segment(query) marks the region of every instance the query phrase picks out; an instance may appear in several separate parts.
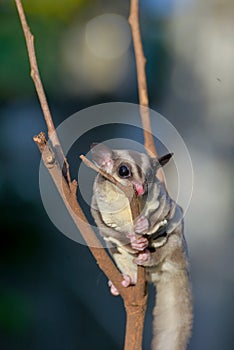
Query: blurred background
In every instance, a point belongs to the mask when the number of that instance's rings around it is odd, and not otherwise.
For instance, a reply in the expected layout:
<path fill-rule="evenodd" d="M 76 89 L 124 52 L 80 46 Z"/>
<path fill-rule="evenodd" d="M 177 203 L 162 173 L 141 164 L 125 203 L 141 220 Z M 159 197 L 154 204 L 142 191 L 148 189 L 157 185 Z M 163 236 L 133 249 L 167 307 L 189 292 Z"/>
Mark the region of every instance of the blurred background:
<path fill-rule="evenodd" d="M 13 0 L 0 0 L 0 215 L 1 229 L 0 252 L 0 350 L 43 349 L 69 350 L 86 349 L 121 349 L 123 344 L 124 326 L 125 319 L 121 299 L 112 297 L 109 292 L 106 279 L 98 268 L 87 248 L 70 240 L 58 231 L 48 218 L 41 201 L 38 182 L 40 155 L 31 137 L 46 129 L 33 84 L 29 74 L 29 66 L 24 39 Z M 193 162 L 195 179 L 193 196 L 190 207 L 186 215 L 186 234 L 190 254 L 195 316 L 193 335 L 188 349 L 228 350 L 234 347 L 233 323 L 234 277 L 232 269 L 234 240 L 233 235 L 233 144 L 234 78 L 233 70 L 234 54 L 234 3 L 230 0 L 145 0 L 140 2 L 142 36 L 147 63 L 147 72 L 150 106 L 159 112 L 175 126 L 185 141 Z M 56 126 L 72 114 L 84 108 L 100 103 L 117 101 L 138 103 L 137 85 L 133 52 L 130 33 L 127 21 L 129 10 L 129 1 L 73 0 L 23 0 L 31 30 L 35 36 L 37 55 L 42 78 Z M 151 329 L 151 309 L 155 292 L 150 288 L 149 308 L 146 319 L 144 349 L 150 349 Z M 84 144 L 83 148 L 87 151 L 90 145 Z"/>

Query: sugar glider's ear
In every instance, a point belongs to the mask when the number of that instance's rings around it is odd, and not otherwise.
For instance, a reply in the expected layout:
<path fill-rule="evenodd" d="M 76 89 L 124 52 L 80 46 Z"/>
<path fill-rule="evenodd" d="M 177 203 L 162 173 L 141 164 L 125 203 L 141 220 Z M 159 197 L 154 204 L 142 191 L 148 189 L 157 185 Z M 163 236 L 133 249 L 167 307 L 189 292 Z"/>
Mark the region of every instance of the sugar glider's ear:
<path fill-rule="evenodd" d="M 153 165 L 156 169 L 157 169 L 164 166 L 165 165 L 166 165 L 173 155 L 173 153 L 169 153 L 163 156 L 158 158 L 154 158 L 152 159 Z"/>
<path fill-rule="evenodd" d="M 169 153 L 165 155 L 159 158 L 158 157 L 158 161 L 161 167 L 162 167 L 166 164 L 168 163 L 168 162 L 174 154 L 173 153 Z"/>
<path fill-rule="evenodd" d="M 94 143 L 91 145 L 91 149 L 92 157 L 93 161 L 100 167 L 104 169 L 106 171 L 110 173 L 113 167 L 113 154 L 112 150 L 102 143 Z"/>

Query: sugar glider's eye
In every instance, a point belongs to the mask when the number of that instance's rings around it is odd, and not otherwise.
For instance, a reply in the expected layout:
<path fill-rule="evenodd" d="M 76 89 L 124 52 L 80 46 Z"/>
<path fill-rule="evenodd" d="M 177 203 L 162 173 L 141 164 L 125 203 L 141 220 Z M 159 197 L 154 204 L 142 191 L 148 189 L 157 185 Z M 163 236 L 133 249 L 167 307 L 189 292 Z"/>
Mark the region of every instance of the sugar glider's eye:
<path fill-rule="evenodd" d="M 129 169 L 126 165 L 121 165 L 118 170 L 118 175 L 122 178 L 126 178 L 130 177 L 131 173 Z"/>

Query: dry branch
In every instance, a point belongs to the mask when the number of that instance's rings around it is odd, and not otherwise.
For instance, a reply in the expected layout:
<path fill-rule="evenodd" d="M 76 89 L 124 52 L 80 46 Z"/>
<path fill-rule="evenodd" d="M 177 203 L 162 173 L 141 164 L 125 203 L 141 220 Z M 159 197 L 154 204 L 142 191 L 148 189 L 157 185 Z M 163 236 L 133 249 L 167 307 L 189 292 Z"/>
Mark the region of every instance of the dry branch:
<path fill-rule="evenodd" d="M 31 68 L 32 76 L 40 102 L 48 130 L 48 135 L 53 137 L 52 138 L 53 149 L 50 148 L 44 133 L 41 133 L 33 138 L 42 154 L 43 161 L 49 172 L 70 214 L 98 263 L 101 269 L 102 269 L 109 279 L 111 279 L 116 286 L 123 297 L 128 294 L 125 288 L 121 285 L 122 276 L 117 269 L 92 230 L 88 222 L 77 201 L 76 196 L 74 193 L 75 182 L 67 181 L 66 177 L 62 176 L 61 170 L 57 162 L 57 151 L 55 155 L 56 146 L 61 147 L 57 137 L 52 118 L 41 81 L 40 77 L 35 53 L 33 36 L 27 23 L 22 4 L 20 0 L 15 0 L 22 26 L 26 41 Z M 56 144 L 53 143 L 56 139 Z"/>
<path fill-rule="evenodd" d="M 58 138 L 48 104 L 44 89 L 42 84 L 38 67 L 37 61 L 34 44 L 34 38 L 27 23 L 22 4 L 20 0 L 15 0 L 16 5 L 21 23 L 25 38 L 27 47 L 29 60 L 31 69 L 31 77 L 34 83 L 40 103 L 48 131 L 48 135 L 51 142 L 56 153 L 59 163 L 67 182 L 70 183 L 71 181 L 68 163 L 62 149 L 60 142 Z"/>
<path fill-rule="evenodd" d="M 150 153 L 150 155 L 155 157 L 157 156 L 157 152 L 155 147 L 153 137 L 151 132 L 150 134 L 151 127 L 149 111 L 148 106 L 149 108 L 149 102 L 148 97 L 146 76 L 145 71 L 146 59 L 144 55 L 141 37 L 139 21 L 139 5 L 138 0 L 131 0 L 130 10 L 129 23 L 131 27 L 136 63 L 138 83 L 139 101 L 141 108 L 140 113 L 141 111 L 142 123 L 145 134 L 145 146 L 146 150 Z"/>
<path fill-rule="evenodd" d="M 144 268 L 139 266 L 138 269 L 137 285 L 124 288 L 121 283 L 122 276 L 111 259 L 102 246 L 88 222 L 77 200 L 76 195 L 77 185 L 76 181 L 71 181 L 69 171 L 69 166 L 63 152 L 58 138 L 55 129 L 40 76 L 38 68 L 34 45 L 34 38 L 27 23 L 22 5 L 20 0 L 15 0 L 22 26 L 26 42 L 31 69 L 31 74 L 38 96 L 48 130 L 48 134 L 52 147 L 47 142 L 45 134 L 41 133 L 33 138 L 41 153 L 43 161 L 49 172 L 57 189 L 61 196 L 66 207 L 85 241 L 96 260 L 99 266 L 110 280 L 114 283 L 123 298 L 127 316 L 126 334 L 125 341 L 125 350 L 140 350 L 142 347 L 142 337 L 147 298 Z M 139 24 L 138 0 L 131 0 L 131 7 L 129 20 L 132 30 L 137 66 L 138 85 L 142 122 L 144 130 L 145 143 L 145 147 L 149 154 L 154 156 L 157 154 L 152 136 L 148 106 L 148 102 L 147 87 L 145 73 L 145 60 L 142 47 Z M 132 189 L 123 188 L 124 192 L 130 200 L 133 220 L 139 215 L 136 197 Z"/>
<path fill-rule="evenodd" d="M 139 98 L 141 119 L 144 132 L 144 146 L 149 155 L 153 157 L 157 157 L 157 151 L 155 147 L 154 139 L 152 133 L 150 118 L 149 101 L 148 97 L 147 84 L 145 69 L 146 64 L 146 60 L 143 49 L 140 29 L 139 18 L 139 0 L 130 0 L 130 14 L 128 19 L 131 29 L 136 62 L 137 73 L 138 87 Z M 164 183 L 164 176 L 163 172 L 160 168 L 157 175 L 160 180 Z"/>

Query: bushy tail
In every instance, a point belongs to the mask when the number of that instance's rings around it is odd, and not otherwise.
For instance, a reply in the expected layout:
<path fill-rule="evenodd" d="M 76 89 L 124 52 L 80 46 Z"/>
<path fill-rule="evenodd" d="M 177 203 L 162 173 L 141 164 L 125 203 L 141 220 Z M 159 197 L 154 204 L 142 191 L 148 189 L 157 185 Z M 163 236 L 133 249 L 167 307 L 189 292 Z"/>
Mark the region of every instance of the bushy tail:
<path fill-rule="evenodd" d="M 163 272 L 160 279 L 157 283 L 156 305 L 153 312 L 154 318 L 153 330 L 154 334 L 152 346 L 152 350 L 185 350 L 191 333 L 192 323 L 192 309 L 191 292 L 188 274 L 186 270 L 178 270 L 173 273 L 171 272 Z"/>

